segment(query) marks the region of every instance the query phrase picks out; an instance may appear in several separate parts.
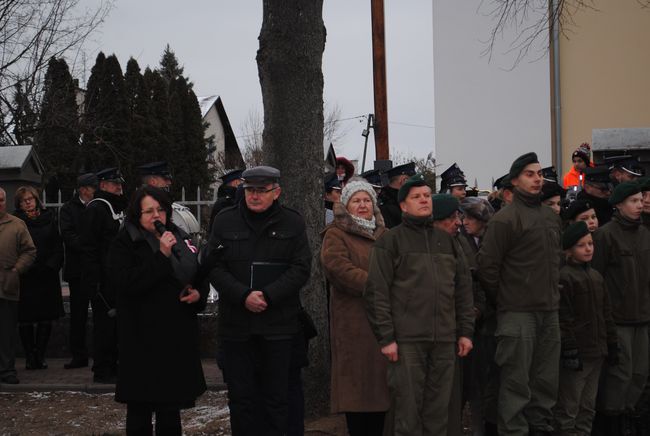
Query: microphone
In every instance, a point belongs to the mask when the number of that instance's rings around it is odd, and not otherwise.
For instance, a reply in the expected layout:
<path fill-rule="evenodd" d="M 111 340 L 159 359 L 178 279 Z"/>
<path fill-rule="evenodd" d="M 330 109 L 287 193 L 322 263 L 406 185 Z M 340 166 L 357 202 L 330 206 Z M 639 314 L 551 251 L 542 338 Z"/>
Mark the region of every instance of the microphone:
<path fill-rule="evenodd" d="M 159 234 L 161 237 L 167 230 L 165 226 L 161 221 L 157 220 L 153 223 L 156 230 Z M 179 249 L 176 244 L 171 247 L 172 254 L 178 259 L 180 258 L 180 253 Z"/>

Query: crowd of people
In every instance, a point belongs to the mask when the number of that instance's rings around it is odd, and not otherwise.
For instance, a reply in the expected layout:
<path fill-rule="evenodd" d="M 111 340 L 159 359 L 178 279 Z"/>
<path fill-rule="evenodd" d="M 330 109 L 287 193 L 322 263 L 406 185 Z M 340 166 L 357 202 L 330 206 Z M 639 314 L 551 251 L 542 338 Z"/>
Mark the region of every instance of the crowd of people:
<path fill-rule="evenodd" d="M 339 157 L 336 170 L 324 176 L 322 245 L 318 256 L 326 281 L 331 356 L 330 411 L 345 415 L 349 435 L 461 435 L 463 410 L 469 406 L 473 435 L 650 435 L 649 335 L 650 303 L 650 181 L 631 156 L 595 166 L 586 143 L 573 153 L 574 166 L 561 182 L 553 167 L 542 168 L 534 152 L 519 156 L 487 197 L 468 187 L 465 174 L 456 163 L 442 173 L 439 193 L 411 163 L 357 175 L 351 161 Z M 93 315 L 92 368 L 95 383 L 116 383 L 116 400 L 127 404 L 127 434 L 148 434 L 160 434 L 182 434 L 180 410 L 191 407 L 206 388 L 200 360 L 197 314 L 204 309 L 210 285 L 219 293 L 217 361 L 227 384 L 232 435 L 303 435 L 304 407 L 301 370 L 308 365 L 308 343 L 317 333 L 299 295 L 311 275 L 313 254 L 301 213 L 282 204 L 281 171 L 265 166 L 224 173 L 211 218 L 207 244 L 199 251 L 189 231 L 175 217 L 169 187 L 173 180 L 164 162 L 141 165 L 142 186 L 127 200 L 118 168 L 79 176 L 75 196 L 56 213 L 44 207 L 35 188 L 25 186 L 16 190 L 14 214 L 7 213 L 6 193 L 0 188 L 0 382 L 16 383 L 14 331 L 18 330 L 27 370 L 46 369 L 45 355 L 53 321 L 64 315 L 59 270 L 70 287 L 70 359 L 65 369 L 88 367 L 86 328 L 89 303 Z"/>

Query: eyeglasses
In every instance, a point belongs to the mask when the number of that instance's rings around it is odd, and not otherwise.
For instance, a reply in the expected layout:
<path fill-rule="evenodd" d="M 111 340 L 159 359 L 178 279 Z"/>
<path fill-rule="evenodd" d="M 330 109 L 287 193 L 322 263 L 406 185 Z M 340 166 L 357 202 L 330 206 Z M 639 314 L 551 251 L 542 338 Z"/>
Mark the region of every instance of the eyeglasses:
<path fill-rule="evenodd" d="M 166 210 L 160 207 L 156 209 L 151 208 L 151 209 L 142 210 L 141 213 L 141 215 L 153 215 L 156 211 L 159 215 L 166 214 Z"/>
<path fill-rule="evenodd" d="M 251 194 L 261 195 L 264 194 L 271 192 L 277 189 L 278 188 L 277 186 L 268 189 L 264 188 L 254 187 L 245 187 L 244 190 L 246 193 Z"/>

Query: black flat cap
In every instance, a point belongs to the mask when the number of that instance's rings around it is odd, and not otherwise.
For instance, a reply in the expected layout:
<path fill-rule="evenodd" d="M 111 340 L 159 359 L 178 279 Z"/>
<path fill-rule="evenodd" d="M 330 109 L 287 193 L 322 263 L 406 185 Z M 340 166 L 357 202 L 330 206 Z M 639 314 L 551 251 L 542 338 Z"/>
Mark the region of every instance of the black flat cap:
<path fill-rule="evenodd" d="M 97 176 L 93 173 L 87 173 L 85 174 L 79 175 L 77 178 L 77 187 L 82 187 L 87 186 L 96 187 L 98 184 L 98 180 Z"/>
<path fill-rule="evenodd" d="M 558 175 L 556 170 L 554 166 L 552 166 L 548 167 L 542 168 L 542 171 L 544 182 L 550 182 L 558 184 Z"/>
<path fill-rule="evenodd" d="M 542 186 L 541 199 L 543 201 L 558 195 L 563 198 L 565 196 L 566 192 L 559 184 L 552 182 L 545 181 Z"/>
<path fill-rule="evenodd" d="M 532 164 L 539 163 L 537 155 L 533 152 L 529 152 L 517 158 L 512 164 L 510 169 L 509 176 L 510 180 L 511 180 L 519 176 L 526 166 Z"/>
<path fill-rule="evenodd" d="M 643 168 L 640 164 L 639 157 L 630 155 L 624 156 L 617 156 L 604 159 L 610 165 L 609 169 L 610 171 L 614 169 L 620 169 L 634 176 L 639 177 L 643 176 L 644 172 Z"/>
<path fill-rule="evenodd" d="M 495 181 L 493 186 L 497 189 L 512 189 L 512 185 L 510 181 L 509 173 L 504 175 L 496 180 Z"/>
<path fill-rule="evenodd" d="M 565 220 L 572 220 L 576 218 L 580 214 L 594 208 L 591 202 L 587 200 L 578 199 L 574 201 L 563 211 L 562 215 Z"/>
<path fill-rule="evenodd" d="M 242 174 L 244 170 L 240 169 L 236 169 L 231 171 L 227 172 L 223 175 L 220 178 L 224 184 L 226 184 L 234 180 L 242 178 Z"/>
<path fill-rule="evenodd" d="M 126 183 L 119 169 L 113 167 L 111 168 L 107 168 L 97 172 L 96 174 L 98 181 L 108 181 L 118 183 Z"/>
<path fill-rule="evenodd" d="M 324 188 L 326 192 L 331 192 L 331 190 L 342 190 L 341 185 L 336 173 L 332 172 L 333 173 L 326 174 L 324 178 Z"/>
<path fill-rule="evenodd" d="M 586 182 L 606 184 L 611 183 L 611 180 L 609 176 L 609 170 L 607 166 L 598 166 L 594 167 L 589 167 L 584 170 L 585 176 L 585 180 Z"/>
<path fill-rule="evenodd" d="M 137 167 L 138 173 L 141 176 L 146 176 L 150 175 L 155 176 L 160 176 L 166 178 L 171 178 L 171 173 L 168 166 L 167 162 L 163 161 L 157 161 L 144 164 Z"/>
<path fill-rule="evenodd" d="M 440 175 L 441 179 L 441 190 L 445 190 L 448 188 L 456 186 L 467 186 L 467 182 L 464 174 L 456 162 L 448 168 Z"/>
<path fill-rule="evenodd" d="M 564 250 L 566 250 L 572 247 L 582 238 L 590 233 L 587 226 L 586 222 L 582 221 L 576 221 L 578 222 L 571 223 L 565 230 L 562 237 L 562 246 Z"/>
<path fill-rule="evenodd" d="M 392 168 L 386 171 L 387 176 L 390 178 L 396 177 L 400 175 L 406 175 L 411 176 L 415 175 L 415 163 L 412 162 L 404 164 Z"/>
<path fill-rule="evenodd" d="M 378 188 L 382 188 L 381 172 L 380 170 L 375 169 L 366 171 L 360 175 L 363 178 L 370 184 L 374 187 Z"/>
<path fill-rule="evenodd" d="M 268 166 L 259 166 L 245 170 L 242 174 L 243 187 L 262 187 L 272 183 L 278 183 L 280 179 L 280 172 L 278 169 Z"/>

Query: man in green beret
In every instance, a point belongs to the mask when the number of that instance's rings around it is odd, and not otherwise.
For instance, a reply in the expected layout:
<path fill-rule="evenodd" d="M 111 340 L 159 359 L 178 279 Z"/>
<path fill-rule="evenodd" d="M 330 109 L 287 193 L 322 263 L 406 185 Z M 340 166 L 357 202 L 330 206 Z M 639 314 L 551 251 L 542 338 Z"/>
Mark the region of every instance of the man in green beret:
<path fill-rule="evenodd" d="M 464 357 L 472 350 L 473 317 L 471 280 L 463 256 L 452 236 L 432 226 L 432 211 L 431 188 L 427 186 L 422 175 L 418 174 L 407 180 L 397 193 L 403 221 L 383 235 L 375 244 L 371 252 L 368 275 L 364 296 L 368 318 L 383 355 L 389 360 L 388 381 L 391 397 L 391 404 L 386 423 L 386 434 L 405 436 L 420 435 L 442 436 L 447 433 L 448 407 L 450 400 L 456 355 Z"/>
<path fill-rule="evenodd" d="M 592 266 L 603 275 L 612 305 L 612 311 L 618 334 L 619 360 L 618 365 L 606 365 L 603 371 L 597 405 L 597 409 L 604 420 L 617 421 L 617 427 L 630 428 L 632 415 L 646 383 L 648 375 L 648 354 L 649 350 L 648 327 L 650 320 L 650 231 L 641 224 L 641 216 L 643 209 L 643 197 L 638 182 L 624 182 L 616 186 L 609 200 L 610 204 L 616 208 L 612 220 L 594 232 L 593 236 L 595 248 Z"/>
<path fill-rule="evenodd" d="M 559 300 L 559 267 L 561 252 L 560 242 L 561 222 L 559 216 L 541 204 L 542 170 L 535 153 L 528 153 L 513 161 L 509 175 L 515 192 L 512 204 L 496 213 L 490 221 L 478 256 L 479 278 L 489 300 L 495 302 L 497 310 L 497 349 L 495 361 L 500 368 L 498 430 L 500 435 L 547 435 L 552 431 L 552 409 L 557 399 L 560 349 L 560 333 L 558 316 Z"/>

